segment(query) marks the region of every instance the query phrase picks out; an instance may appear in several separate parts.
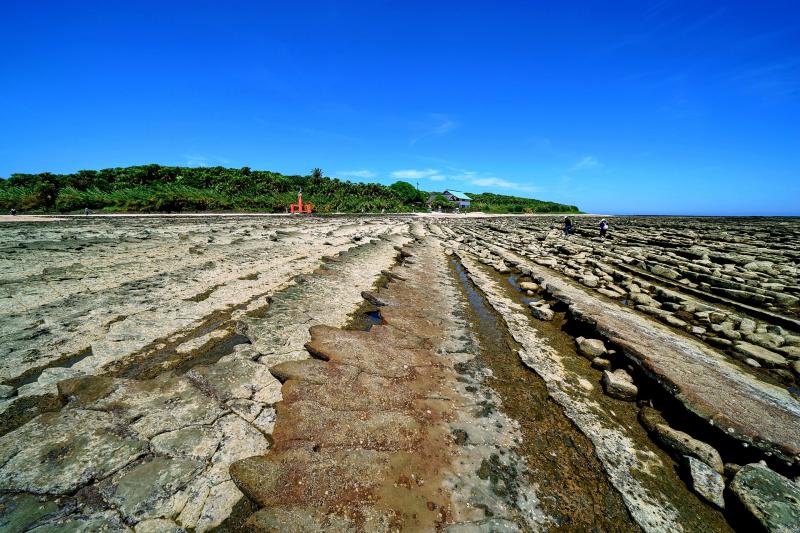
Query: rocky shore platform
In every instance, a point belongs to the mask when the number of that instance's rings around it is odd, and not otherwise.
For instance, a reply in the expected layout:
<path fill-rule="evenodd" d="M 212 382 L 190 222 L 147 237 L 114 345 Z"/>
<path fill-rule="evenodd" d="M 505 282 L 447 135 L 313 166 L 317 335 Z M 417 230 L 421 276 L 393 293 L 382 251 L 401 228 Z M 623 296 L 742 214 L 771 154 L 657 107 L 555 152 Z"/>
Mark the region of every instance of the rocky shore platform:
<path fill-rule="evenodd" d="M 561 217 L 177 217 L 73 218 L 43 224 L 18 220 L 0 228 L 0 531 L 707 531 L 800 531 L 800 249 L 800 219 L 614 217 L 607 237 L 598 236 L 599 218 L 580 217 L 571 236 L 561 233 Z"/>

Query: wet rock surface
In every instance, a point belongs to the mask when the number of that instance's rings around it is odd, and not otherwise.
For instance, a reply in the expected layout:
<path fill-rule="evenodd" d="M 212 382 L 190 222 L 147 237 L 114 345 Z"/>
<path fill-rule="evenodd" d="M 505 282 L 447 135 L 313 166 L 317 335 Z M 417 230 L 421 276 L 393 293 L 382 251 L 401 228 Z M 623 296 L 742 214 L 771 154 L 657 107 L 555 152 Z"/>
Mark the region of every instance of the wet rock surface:
<path fill-rule="evenodd" d="M 731 491 L 737 500 L 764 530 L 769 531 L 783 532 L 796 531 L 800 520 L 800 486 L 763 465 L 757 463 L 746 465 L 736 474 L 731 485 Z"/>

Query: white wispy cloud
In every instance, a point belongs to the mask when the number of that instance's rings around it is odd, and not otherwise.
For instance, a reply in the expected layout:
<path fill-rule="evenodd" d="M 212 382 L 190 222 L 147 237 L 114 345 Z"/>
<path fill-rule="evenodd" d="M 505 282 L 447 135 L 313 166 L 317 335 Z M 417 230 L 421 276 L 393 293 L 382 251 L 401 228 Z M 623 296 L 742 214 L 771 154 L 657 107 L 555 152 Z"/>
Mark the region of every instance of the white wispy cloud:
<path fill-rule="evenodd" d="M 432 113 L 428 115 L 428 124 L 422 133 L 411 139 L 410 144 L 412 147 L 421 140 L 431 137 L 444 135 L 457 127 L 457 122 L 445 114 L 437 113 Z"/>
<path fill-rule="evenodd" d="M 439 170 L 427 168 L 429 169 L 405 169 L 393 171 L 390 176 L 399 179 L 418 179 L 431 178 L 431 176 L 439 176 Z"/>
<path fill-rule="evenodd" d="M 533 186 L 496 177 L 483 175 L 473 171 L 451 168 L 444 172 L 433 168 L 424 169 L 405 169 L 393 171 L 390 175 L 395 179 L 414 180 L 424 179 L 435 182 L 446 182 L 446 186 L 457 187 L 475 186 L 485 188 L 499 188 L 527 192 L 535 192 L 541 189 Z"/>
<path fill-rule="evenodd" d="M 522 184 L 495 177 L 483 177 L 479 178 L 472 178 L 469 182 L 473 185 L 484 187 L 494 187 L 529 192 L 535 192 L 539 190 L 537 187 Z"/>
<path fill-rule="evenodd" d="M 597 168 L 604 166 L 603 163 L 593 156 L 587 155 L 582 158 L 574 165 L 569 169 L 572 171 L 581 170 L 585 170 Z"/>
<path fill-rule="evenodd" d="M 374 178 L 377 174 L 367 169 L 362 169 L 360 170 L 356 170 L 338 171 L 337 175 L 348 177 L 369 178 Z"/>

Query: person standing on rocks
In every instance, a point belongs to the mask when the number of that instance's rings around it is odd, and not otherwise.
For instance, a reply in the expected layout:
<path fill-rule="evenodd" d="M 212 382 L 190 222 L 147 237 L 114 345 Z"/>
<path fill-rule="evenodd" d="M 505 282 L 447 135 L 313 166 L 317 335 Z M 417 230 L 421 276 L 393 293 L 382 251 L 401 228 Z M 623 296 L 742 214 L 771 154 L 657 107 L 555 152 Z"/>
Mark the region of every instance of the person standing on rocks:
<path fill-rule="evenodd" d="M 608 228 L 608 224 L 606 220 L 602 219 L 599 225 L 600 229 L 600 236 L 601 238 L 605 238 L 607 233 Z"/>
<path fill-rule="evenodd" d="M 564 225 L 563 229 L 564 233 L 564 236 L 567 237 L 572 233 L 573 229 L 572 221 L 570 217 L 565 217 L 564 220 Z"/>

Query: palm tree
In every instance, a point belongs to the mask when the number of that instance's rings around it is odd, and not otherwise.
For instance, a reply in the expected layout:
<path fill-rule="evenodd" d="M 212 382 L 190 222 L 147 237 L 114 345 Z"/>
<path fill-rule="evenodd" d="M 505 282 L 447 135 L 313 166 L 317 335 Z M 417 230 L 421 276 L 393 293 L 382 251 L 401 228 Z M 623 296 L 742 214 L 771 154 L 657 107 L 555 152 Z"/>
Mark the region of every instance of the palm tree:
<path fill-rule="evenodd" d="M 323 171 L 319 168 L 313 168 L 311 172 L 311 177 L 317 180 L 321 179 L 323 176 Z"/>

